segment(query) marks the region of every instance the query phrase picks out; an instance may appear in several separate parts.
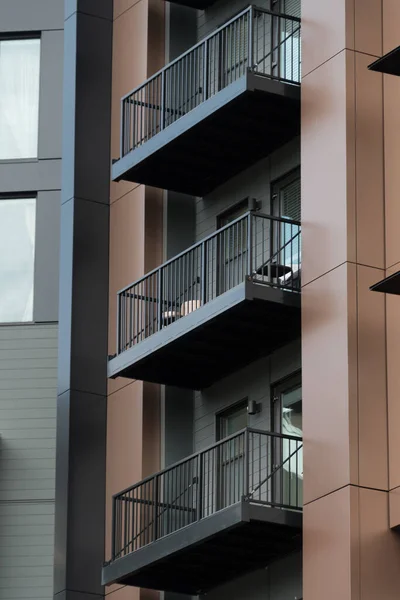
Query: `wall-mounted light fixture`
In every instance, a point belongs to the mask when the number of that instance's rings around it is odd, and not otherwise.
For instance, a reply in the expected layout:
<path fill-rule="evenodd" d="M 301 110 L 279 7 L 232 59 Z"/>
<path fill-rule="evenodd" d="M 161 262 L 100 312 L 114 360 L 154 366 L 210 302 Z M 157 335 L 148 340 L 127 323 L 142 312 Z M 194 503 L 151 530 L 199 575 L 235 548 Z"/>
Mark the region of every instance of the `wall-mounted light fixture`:
<path fill-rule="evenodd" d="M 254 415 L 260 412 L 261 412 L 261 407 L 262 407 L 261 403 L 258 403 L 253 400 L 249 400 L 248 402 L 247 411 L 249 415 Z"/>

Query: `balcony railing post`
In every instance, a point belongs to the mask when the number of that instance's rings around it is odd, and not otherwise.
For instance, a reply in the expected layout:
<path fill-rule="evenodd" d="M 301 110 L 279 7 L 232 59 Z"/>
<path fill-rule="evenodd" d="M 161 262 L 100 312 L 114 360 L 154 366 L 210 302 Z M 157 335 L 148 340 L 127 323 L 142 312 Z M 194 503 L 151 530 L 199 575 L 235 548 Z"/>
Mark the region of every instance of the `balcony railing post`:
<path fill-rule="evenodd" d="M 124 114 L 125 104 L 124 99 L 121 99 L 121 105 L 120 126 L 120 155 L 121 159 L 125 154 L 125 150 L 124 152 L 125 146 L 125 112 Z"/>
<path fill-rule="evenodd" d="M 162 296 L 163 284 L 163 270 L 161 267 L 158 271 L 158 280 L 157 291 L 158 303 L 157 326 L 157 331 L 160 331 L 162 328 L 163 315 L 164 309 L 164 305 Z"/>
<path fill-rule="evenodd" d="M 244 472 L 243 493 L 243 497 L 247 498 L 249 494 L 249 459 L 250 461 L 249 452 L 249 430 L 247 427 L 244 434 Z"/>
<path fill-rule="evenodd" d="M 207 253 L 206 242 L 203 242 L 201 249 L 201 304 L 202 306 L 206 303 L 207 299 L 207 271 L 206 267 L 207 257 Z"/>
<path fill-rule="evenodd" d="M 248 20 L 249 18 L 248 29 L 248 68 L 253 70 L 254 64 L 255 63 L 254 58 L 254 33 L 253 35 L 254 27 L 254 10 L 253 6 L 250 6 Z"/>
<path fill-rule="evenodd" d="M 247 243 L 248 271 L 248 275 L 251 279 L 252 277 L 253 255 L 253 242 L 252 238 L 253 234 L 253 219 L 254 217 L 252 212 L 248 213 L 247 234 Z"/>
<path fill-rule="evenodd" d="M 203 47 L 203 101 L 207 100 L 208 80 L 208 41 L 205 41 Z"/>
<path fill-rule="evenodd" d="M 116 499 L 117 498 L 113 497 L 112 504 L 112 528 L 111 549 L 111 559 L 115 561 L 116 555 Z"/>
<path fill-rule="evenodd" d="M 121 300 L 121 294 L 118 294 L 117 299 L 117 328 L 116 334 L 117 332 L 116 339 L 116 353 L 120 355 L 121 349 L 121 345 L 120 347 L 121 339 L 121 312 L 120 308 Z"/>
<path fill-rule="evenodd" d="M 196 506 L 197 510 L 197 521 L 201 520 L 202 516 L 202 502 L 203 496 L 202 492 L 203 486 L 203 453 L 199 453 L 198 458 L 198 463 L 197 486 Z"/>
<path fill-rule="evenodd" d="M 165 68 L 162 72 L 161 77 L 161 95 L 160 108 L 161 112 L 160 127 L 160 131 L 164 130 L 165 128 L 165 117 L 166 109 L 165 105 L 166 91 L 166 79 L 165 72 L 166 74 Z"/>
<path fill-rule="evenodd" d="M 154 504 L 153 511 L 153 541 L 156 541 L 158 538 L 158 497 L 159 479 L 157 475 L 154 477 L 153 484 L 153 500 Z"/>

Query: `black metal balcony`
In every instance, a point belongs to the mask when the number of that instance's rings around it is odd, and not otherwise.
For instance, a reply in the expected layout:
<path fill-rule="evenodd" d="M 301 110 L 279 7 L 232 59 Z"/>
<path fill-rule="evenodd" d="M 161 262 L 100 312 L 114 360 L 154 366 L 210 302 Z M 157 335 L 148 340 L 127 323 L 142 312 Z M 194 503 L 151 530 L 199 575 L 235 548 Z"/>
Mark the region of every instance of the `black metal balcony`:
<path fill-rule="evenodd" d="M 400 76 L 400 46 L 385 55 L 380 58 L 372 63 L 368 68 L 373 71 L 391 75 Z"/>
<path fill-rule="evenodd" d="M 188 7 L 192 8 L 199 9 L 204 9 L 212 5 L 217 1 L 215 0 L 170 0 L 177 4 Z"/>
<path fill-rule="evenodd" d="M 216 381 L 293 340 L 300 336 L 300 319 L 301 231 L 299 222 L 265 215 L 257 212 L 249 212 L 211 235 L 118 293 L 117 355 L 109 361 L 109 377 L 119 376 L 192 389 L 203 389 Z"/>
<path fill-rule="evenodd" d="M 398 271 L 393 274 L 378 282 L 369 288 L 371 289 L 369 290 L 383 293 L 396 295 L 400 295 L 400 271 Z"/>
<path fill-rule="evenodd" d="M 150 477 L 115 496 L 113 500 L 112 551 L 111 561 L 103 567 L 102 584 L 107 585 L 113 583 L 193 595 L 203 594 L 215 587 L 249 572 L 265 567 L 273 561 L 301 548 L 302 536 L 302 520 L 303 444 L 300 438 L 251 429 L 246 429 Z"/>
<path fill-rule="evenodd" d="M 114 162 L 112 169 L 113 180 L 126 180 L 198 196 L 203 196 L 236 174 L 250 166 L 300 133 L 300 19 L 271 12 L 251 6 L 124 97 L 121 102 L 121 138 L 120 159 Z"/>

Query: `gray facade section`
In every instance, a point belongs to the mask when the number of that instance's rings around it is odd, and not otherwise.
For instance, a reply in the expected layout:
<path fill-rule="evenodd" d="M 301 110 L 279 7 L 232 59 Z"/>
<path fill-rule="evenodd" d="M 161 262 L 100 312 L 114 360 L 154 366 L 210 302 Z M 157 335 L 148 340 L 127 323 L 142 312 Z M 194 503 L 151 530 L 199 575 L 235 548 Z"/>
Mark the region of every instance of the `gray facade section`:
<path fill-rule="evenodd" d="M 108 291 L 109 195 L 112 40 L 112 0 L 89 1 L 85 0 L 67 0 L 65 4 L 63 146 L 60 258 L 60 297 L 59 310 L 60 336 L 58 370 L 55 542 L 54 597 L 58 600 L 81 600 L 103 598 L 104 592 L 101 583 L 101 566 L 104 560 L 105 520 L 107 352 Z"/>
<path fill-rule="evenodd" d="M 197 199 L 196 208 L 196 236 L 197 242 L 215 231 L 217 227 L 217 218 L 221 213 L 247 197 L 255 198 L 261 211 L 266 214 L 270 214 L 272 210 L 271 203 L 271 184 L 300 166 L 300 139 L 297 138 L 248 169 L 230 180 L 205 197 Z"/>
<path fill-rule="evenodd" d="M 267 357 L 253 363 L 247 367 L 220 381 L 201 393 L 195 393 L 195 422 L 194 426 L 195 446 L 195 451 L 202 450 L 216 441 L 216 414 L 221 411 L 246 398 L 261 404 L 261 412 L 249 417 L 249 426 L 259 429 L 266 430 L 271 430 L 271 386 L 301 369 L 301 350 L 300 341 L 286 346 Z"/>
<path fill-rule="evenodd" d="M 62 124 L 61 113 L 62 107 L 63 55 L 64 37 L 62 29 L 55 31 L 43 31 L 41 37 L 41 75 L 39 113 L 39 130 L 38 153 L 39 160 L 54 159 L 61 159 L 62 133 Z M 56 2 L 56 4 L 61 4 L 61 2 Z"/>
<path fill-rule="evenodd" d="M 63 25 L 64 9 L 63 0 L 12 0 L 12 2 L 2 2 L 0 5 L 0 31 L 15 33 L 13 32 L 31 31 L 40 32 L 48 30 L 63 30 Z"/>
<path fill-rule="evenodd" d="M 220 0 L 207 9 L 199 12 L 198 17 L 198 38 L 201 39 L 208 35 L 227 21 L 246 8 L 251 4 L 264 9 L 277 12 L 281 12 L 293 16 L 300 17 L 301 9 L 301 0 L 258 0 L 254 2 L 250 2 L 246 0 Z"/>
<path fill-rule="evenodd" d="M 267 568 L 246 576 L 220 587 L 203 597 L 209 600 L 301 600 L 302 596 L 302 558 L 301 553 L 298 553 L 272 564 Z"/>
<path fill-rule="evenodd" d="M 56 324 L 0 326 L 0 561 L 0 596 L 2 600 L 31 599 L 50 600 L 52 596 L 53 571 L 54 507 L 55 478 L 57 361 L 58 329 Z"/>
<path fill-rule="evenodd" d="M 53 593 L 56 428 L 58 333 L 58 298 L 59 228 L 61 177 L 61 138 L 63 47 L 63 0 L 15 0 L 0 3 L 0 34 L 40 33 L 41 43 L 38 147 L 38 158 L 33 160 L 11 161 L 0 161 L 0 197 L 30 195 L 37 197 L 34 287 L 34 323 L 23 325 L 0 325 L 0 597 L 4 600 L 51 600 Z"/>

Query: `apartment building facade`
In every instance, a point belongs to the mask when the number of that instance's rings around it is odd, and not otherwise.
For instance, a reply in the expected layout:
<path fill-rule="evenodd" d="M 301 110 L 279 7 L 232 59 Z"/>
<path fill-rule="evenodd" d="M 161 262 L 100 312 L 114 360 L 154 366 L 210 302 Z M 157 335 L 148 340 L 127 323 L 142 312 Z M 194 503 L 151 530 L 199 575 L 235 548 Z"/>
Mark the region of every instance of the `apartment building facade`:
<path fill-rule="evenodd" d="M 395 46 L 399 9 L 394 1 L 270 3 L 219 2 L 139 3 L 115 6 L 114 27 L 110 249 L 109 393 L 108 397 L 106 551 L 103 581 L 112 597 L 154 597 L 159 589 L 171 598 L 180 593 L 219 598 L 397 598 L 398 571 L 396 421 L 395 305 L 368 289 L 396 264 L 396 111 L 397 83 L 367 69 L 370 63 Z"/>
<path fill-rule="evenodd" d="M 399 586 L 400 528 L 398 440 L 398 297 L 370 292 L 370 287 L 398 272 L 398 79 L 367 68 L 397 45 L 400 9 L 396 0 L 261 0 L 254 6 L 240 0 L 65 0 L 15 0 L 0 7 L 0 86 L 0 129 L 1 293 L 0 364 L 1 455 L 0 598 L 79 600 L 109 597 L 113 600 L 201 598 L 270 600 L 397 599 Z"/>
<path fill-rule="evenodd" d="M 56 424 L 57 384 L 59 244 L 61 177 L 63 38 L 63 0 L 1 2 L 0 11 L 0 277 L 0 440 L 0 596 L 5 600 L 18 598 L 50 600 L 53 596 Z"/>

